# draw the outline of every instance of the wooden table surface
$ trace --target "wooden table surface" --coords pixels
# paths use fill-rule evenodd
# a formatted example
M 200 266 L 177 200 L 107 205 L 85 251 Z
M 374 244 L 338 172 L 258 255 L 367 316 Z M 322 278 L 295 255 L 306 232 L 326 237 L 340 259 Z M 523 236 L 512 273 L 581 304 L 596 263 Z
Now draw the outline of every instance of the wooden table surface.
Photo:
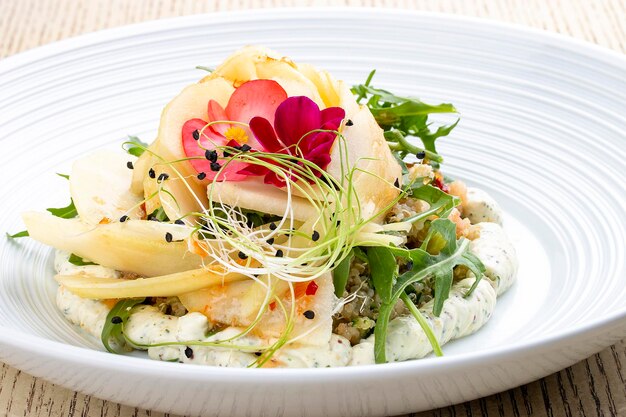
M 380 6 L 435 11 L 482 17 L 521 24 L 565 34 L 626 53 L 626 0 L 424 0 L 420 1 L 400 0 L 338 0 L 319 1 L 297 0 L 240 0 L 236 1 L 146 0 L 0 0 L 0 58 L 64 38 L 101 29 L 147 20 L 198 13 L 266 7 L 324 5 Z M 505 392 L 463 404 L 418 414 L 424 416 L 626 416 L 626 367 L 626 340 L 617 344 L 567 369 L 530 384 Z M 146 416 L 161 417 L 165 414 L 125 406 L 76 393 L 26 374 L 3 364 L 0 373 L 0 416 L 94 416 L 109 417 Z

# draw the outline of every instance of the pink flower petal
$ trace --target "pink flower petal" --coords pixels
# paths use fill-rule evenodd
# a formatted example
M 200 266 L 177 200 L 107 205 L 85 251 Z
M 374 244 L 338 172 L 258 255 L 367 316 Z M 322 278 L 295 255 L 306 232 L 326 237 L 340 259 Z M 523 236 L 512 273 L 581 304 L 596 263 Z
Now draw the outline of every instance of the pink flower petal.
M 305 157 L 315 148 L 324 143 L 328 142 L 333 143 L 337 135 L 335 133 L 327 132 L 317 132 L 306 137 L 301 144 L 300 148 Z
M 258 142 L 265 151 L 275 153 L 283 151 L 285 145 L 280 142 L 271 124 L 267 119 L 260 117 L 253 117 L 249 123 L 251 131 Z
M 239 174 L 251 176 L 258 176 L 265 175 L 269 172 L 269 168 L 265 166 L 253 164 L 249 164 L 248 166 L 238 172 Z
M 221 106 L 218 102 L 214 100 L 210 100 L 208 104 L 208 122 L 229 120 L 225 110 Z M 213 131 L 221 135 L 224 135 L 226 131 L 230 128 L 230 124 L 224 123 L 217 123 L 210 126 Z
M 331 160 L 330 155 L 330 151 L 332 147 L 334 141 L 329 141 L 324 143 L 323 143 L 318 146 L 310 151 L 310 153 L 307 157 L 308 160 L 314 163 L 323 170 L 327 167 Z
M 339 126 L 341 122 L 345 117 L 345 110 L 340 107 L 330 107 L 321 111 L 322 124 L 332 123 L 335 127 L 335 131 Z
M 229 120 L 237 121 L 248 123 L 255 116 L 262 117 L 269 120 L 273 120 L 276 109 L 287 98 L 287 94 L 283 88 L 275 81 L 271 80 L 253 80 L 244 83 L 234 91 L 229 100 L 226 110 Z
M 237 173 L 244 168 L 248 165 L 242 162 L 231 162 L 223 169 L 218 178 L 216 178 L 217 172 L 211 171 L 211 162 L 205 158 L 206 149 L 212 150 L 217 146 L 225 146 L 227 141 L 223 136 L 217 134 L 210 129 L 206 127 L 207 123 L 200 119 L 190 119 L 182 126 L 182 143 L 185 154 L 188 158 L 195 158 L 188 161 L 198 173 L 205 172 L 207 180 L 214 180 L 221 181 L 225 180 L 238 181 L 247 177 Z M 194 131 L 198 131 L 199 139 L 194 138 Z M 222 158 L 218 162 L 223 165 L 226 161 Z
M 283 187 L 286 185 L 286 181 L 279 177 L 278 176 L 277 174 L 273 172 L 269 172 L 264 178 L 264 183 L 273 185 L 277 187 Z
M 307 97 L 303 96 L 297 96 L 288 98 L 280 104 L 276 110 L 274 122 L 274 128 L 279 137 L 286 146 L 298 145 L 305 135 L 321 126 L 321 113 L 316 103 Z

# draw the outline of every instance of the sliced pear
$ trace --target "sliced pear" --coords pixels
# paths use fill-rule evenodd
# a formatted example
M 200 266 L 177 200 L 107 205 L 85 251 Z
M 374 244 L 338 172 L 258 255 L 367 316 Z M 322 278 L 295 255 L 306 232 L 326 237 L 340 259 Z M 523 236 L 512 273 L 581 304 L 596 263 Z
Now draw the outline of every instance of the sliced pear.
M 238 182 L 218 182 L 211 184 L 208 188 L 208 194 L 213 201 L 224 204 L 289 218 L 300 221 L 305 221 L 311 218 L 317 218 L 319 215 L 318 210 L 307 199 L 293 195 L 291 198 L 291 208 L 293 211 L 293 217 L 289 211 L 285 217 L 285 215 L 288 205 L 288 195 L 285 191 L 274 186 L 268 185 L 255 178 L 252 178 L 247 180 Z
M 342 172 L 341 159 L 341 152 L 347 151 L 347 164 L 350 169 L 356 169 L 352 179 L 352 186 L 361 204 L 361 216 L 366 219 L 377 214 L 376 221 L 382 221 L 385 213 L 380 213 L 399 195 L 399 190 L 393 185 L 397 179 L 400 183 L 402 179 L 401 168 L 392 154 L 383 135 L 383 131 L 378 125 L 370 111 L 366 107 L 357 105 L 352 94 L 345 86 L 341 86 L 341 106 L 346 109 L 347 118 L 352 121 L 352 126 L 344 126 L 341 133 L 345 139 L 345 144 L 338 140 L 331 151 L 331 162 L 327 169 L 328 173 L 339 180 Z
M 74 254 L 99 264 L 116 270 L 136 273 L 143 276 L 156 276 L 195 269 L 202 265 L 202 258 L 188 251 L 187 243 L 183 241 L 190 233 L 191 229 L 185 226 L 141 220 L 132 220 L 121 223 L 117 222 L 95 226 L 88 225 L 78 219 L 63 219 L 46 213 L 26 212 L 21 215 L 30 235 L 34 239 L 48 245 Z M 172 242 L 167 242 L 165 237 L 168 232 L 172 235 Z
M 310 64 L 299 64 L 298 68 L 316 87 L 326 107 L 340 106 L 340 96 L 337 87 L 337 83 L 328 72 L 318 70 Z
M 208 287 L 221 286 L 243 280 L 250 280 L 246 276 L 236 273 L 219 273 L 206 267 L 192 270 L 150 278 L 140 278 L 132 280 L 101 278 L 82 273 L 73 275 L 58 275 L 54 278 L 62 285 L 73 293 L 83 298 L 96 299 L 115 299 L 146 297 L 163 297 L 174 296 Z
M 199 84 L 193 84 L 187 87 L 166 106 L 162 112 L 157 139 L 144 154 L 149 154 L 136 170 L 133 189 L 137 189 L 141 178 L 146 199 L 161 187 L 159 198 L 153 198 L 147 205 L 146 211 L 150 212 L 162 205 L 166 213 L 170 219 L 177 219 L 188 213 L 201 211 L 207 205 L 206 190 L 206 183 L 196 179 L 197 173 L 187 161 L 183 160 L 186 156 L 183 149 L 181 134 L 184 123 L 190 119 L 197 118 L 206 120 L 208 102 L 215 99 L 222 107 L 226 105 L 234 89 L 228 82 L 222 79 L 215 79 Z M 169 179 L 157 185 L 157 179 L 161 173 L 167 174 Z M 147 175 L 150 169 L 154 170 L 154 179 Z
M 200 81 L 202 83 L 217 79 L 225 79 L 236 88 L 245 82 L 258 79 L 270 79 L 278 82 L 290 97 L 303 95 L 309 97 L 319 105 L 325 107 L 316 86 L 300 69 L 298 65 L 289 59 L 267 48 L 255 46 L 248 46 L 241 49 L 230 56 L 209 75 Z
M 102 222 L 109 222 L 117 220 L 123 215 L 127 215 L 131 219 L 141 219 L 145 214 L 141 206 L 142 198 L 131 192 L 130 188 L 132 177 L 132 171 L 127 166 L 128 161 L 135 162 L 135 157 L 108 150 L 101 150 L 76 160 L 73 164 L 70 177 L 70 192 L 78 213 L 82 221 L 90 225 L 96 225 Z
M 246 327 L 252 324 L 265 300 L 267 289 L 260 283 L 253 281 L 241 281 L 222 286 L 213 286 L 197 291 L 179 295 L 179 299 L 189 311 L 202 313 L 212 322 L 241 327 Z M 318 287 L 314 295 L 306 295 L 305 290 L 309 283 L 295 284 L 297 299 L 295 309 L 294 327 L 291 338 L 310 332 L 301 338 L 302 343 L 322 344 L 327 343 L 332 332 L 332 312 L 336 302 L 331 274 L 329 273 L 314 281 Z M 264 312 L 259 323 L 254 328 L 252 333 L 261 337 L 268 338 L 278 337 L 284 332 L 286 323 L 285 314 L 282 309 L 277 303 L 273 303 L 269 309 Z M 282 301 L 288 314 L 291 307 L 291 298 L 288 284 L 280 280 L 276 285 L 274 292 Z M 303 313 L 309 310 L 314 313 L 314 318 L 306 318 Z
M 132 170 L 131 191 L 138 195 L 144 195 L 144 179 L 147 175 L 150 168 L 156 161 L 152 160 L 155 158 L 149 151 L 145 151 L 134 163 L 134 169 Z

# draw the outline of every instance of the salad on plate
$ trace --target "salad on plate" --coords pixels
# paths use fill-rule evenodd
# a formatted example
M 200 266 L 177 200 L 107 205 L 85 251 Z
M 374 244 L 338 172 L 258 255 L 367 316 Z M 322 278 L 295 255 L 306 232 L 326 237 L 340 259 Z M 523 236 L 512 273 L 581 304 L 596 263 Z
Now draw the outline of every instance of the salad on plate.
M 515 251 L 502 227 L 502 209 L 486 192 L 445 176 L 441 169 L 443 159 L 435 147 L 438 138 L 447 136 L 459 122 L 456 109 L 450 104 L 429 105 L 413 97 L 400 96 L 372 86 L 373 71 L 363 84 L 351 86 L 312 66 L 298 63 L 262 47 L 247 47 L 235 53 L 197 83 L 185 87 L 163 110 L 156 139 L 149 145 L 132 136 L 121 151 L 100 150 L 76 160 L 67 178 L 72 202 L 66 207 L 22 214 L 27 230 L 11 237 L 30 237 L 56 249 L 57 306 L 66 320 L 101 340 L 103 347 L 114 354 L 144 349 L 155 360 L 229 367 L 330 367 L 402 361 L 442 354 L 441 345 L 479 330 L 493 314 L 497 298 L 514 282 L 517 266 Z M 450 124 L 436 124 L 430 116 L 438 112 L 454 118 Z

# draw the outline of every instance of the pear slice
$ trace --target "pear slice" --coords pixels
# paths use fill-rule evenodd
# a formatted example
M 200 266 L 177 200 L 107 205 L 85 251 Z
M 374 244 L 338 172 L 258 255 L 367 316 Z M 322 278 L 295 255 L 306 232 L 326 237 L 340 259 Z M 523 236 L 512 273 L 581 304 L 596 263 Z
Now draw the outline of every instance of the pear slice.
M 130 189 L 132 177 L 132 170 L 127 167 L 127 162 L 135 163 L 135 157 L 108 150 L 101 150 L 76 160 L 73 164 L 70 177 L 70 192 L 81 221 L 90 225 L 96 225 L 102 222 L 109 222 L 118 220 L 123 214 L 132 219 L 141 219 L 145 214 L 141 206 L 142 198 L 133 193 Z
M 142 183 L 146 199 L 161 187 L 158 198 L 152 198 L 146 205 L 148 214 L 161 205 L 170 219 L 177 219 L 188 213 L 201 211 L 207 206 L 206 183 L 197 179 L 197 173 L 187 161 L 183 160 L 186 156 L 183 149 L 181 133 L 182 127 L 187 120 L 198 118 L 206 120 L 207 116 L 207 107 L 210 100 L 214 100 L 224 107 L 227 103 L 234 89 L 229 83 L 222 79 L 216 79 L 202 83 L 189 85 L 164 108 L 161 117 L 157 139 L 142 156 L 141 162 L 135 171 L 135 175 L 133 179 L 133 190 L 137 190 Z M 158 185 L 156 179 L 164 172 L 170 178 Z M 148 175 L 150 169 L 154 169 L 154 179 Z
M 134 280 L 101 278 L 82 273 L 73 275 L 58 275 L 54 278 L 62 285 L 73 293 L 83 298 L 96 299 L 114 299 L 148 297 L 163 297 L 174 296 L 212 286 L 221 286 L 243 280 L 250 280 L 246 276 L 236 273 L 219 273 L 209 268 L 200 268 L 192 270 L 150 278 L 139 278 Z
M 188 247 L 184 239 L 189 236 L 191 229 L 186 226 L 140 220 L 130 220 L 123 223 L 118 222 L 93 226 L 87 224 L 78 219 L 64 219 L 40 212 L 27 212 L 22 214 L 23 220 L 32 238 L 45 244 L 77 255 L 106 267 L 121 271 L 133 272 L 142 276 L 157 276 L 199 268 L 202 264 L 202 258 L 188 251 Z M 166 242 L 166 233 L 172 234 L 172 242 Z
M 234 182 L 215 182 L 208 187 L 207 194 L 213 202 L 257 211 L 274 215 L 281 216 L 303 222 L 311 218 L 317 218 L 319 215 L 317 208 L 312 205 L 307 199 L 293 195 L 291 197 L 291 207 L 293 214 L 287 211 L 289 201 L 288 195 L 285 191 L 274 186 L 265 184 L 256 178 L 252 178 L 244 181 Z
M 345 125 L 341 132 L 346 142 L 336 141 L 331 151 L 331 161 L 326 171 L 339 181 L 346 185 L 346 179 L 341 177 L 342 170 L 341 157 L 343 151 L 347 150 L 346 155 L 348 170 L 355 170 L 352 179 L 352 187 L 361 204 L 361 216 L 365 219 L 375 216 L 376 221 L 382 221 L 387 208 L 399 194 L 399 189 L 393 186 L 397 179 L 400 184 L 402 180 L 402 169 L 391 152 L 381 129 L 367 107 L 357 105 L 352 94 L 345 85 L 340 85 L 340 94 L 342 106 L 346 109 L 347 118 L 352 122 L 351 126 Z
M 241 327 L 246 327 L 252 324 L 257 317 L 259 310 L 263 305 L 267 294 L 267 288 L 257 282 L 248 280 L 221 286 L 213 286 L 185 294 L 179 295 L 179 299 L 189 311 L 202 313 L 212 322 Z M 304 292 L 309 283 L 302 283 L 294 284 L 296 291 L 296 299 L 294 325 L 290 338 L 302 335 L 302 343 L 322 344 L 327 343 L 332 332 L 332 314 L 336 301 L 331 274 L 328 273 L 314 281 L 317 287 L 314 295 L 308 295 Z M 252 333 L 264 338 L 277 338 L 284 332 L 286 323 L 284 310 L 274 301 L 262 315 L 260 320 L 253 329 Z M 289 315 L 291 305 L 291 296 L 287 282 L 273 280 L 275 284 L 274 292 L 280 299 Z M 313 311 L 305 316 L 304 311 Z

